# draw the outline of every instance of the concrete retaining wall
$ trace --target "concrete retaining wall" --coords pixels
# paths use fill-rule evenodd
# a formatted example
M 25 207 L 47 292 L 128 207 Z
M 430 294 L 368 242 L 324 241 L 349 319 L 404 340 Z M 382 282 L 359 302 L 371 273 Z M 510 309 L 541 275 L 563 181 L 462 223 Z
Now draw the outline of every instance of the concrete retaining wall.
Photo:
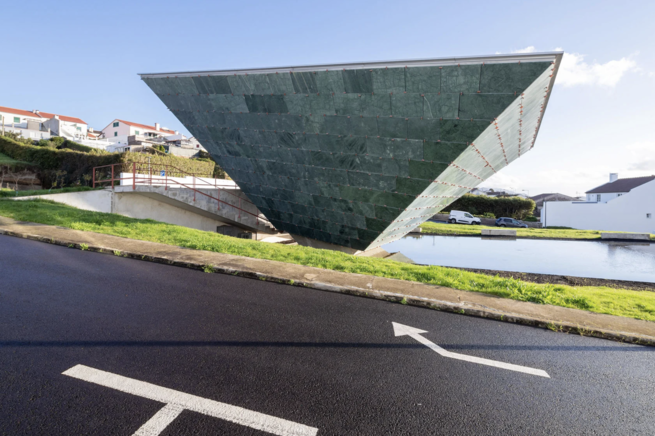
M 481 229 L 481 235 L 484 236 L 495 236 L 512 237 L 516 237 L 516 230 L 504 229 Z
M 601 239 L 608 240 L 625 240 L 646 241 L 650 241 L 650 234 L 628 233 L 601 233 Z
M 78 208 L 83 210 L 87 210 L 97 212 L 112 213 L 112 192 L 109 190 L 96 190 L 94 191 L 89 191 L 65 193 L 51 194 L 34 196 L 16 197 L 15 200 L 26 200 L 39 199 L 50 200 Z

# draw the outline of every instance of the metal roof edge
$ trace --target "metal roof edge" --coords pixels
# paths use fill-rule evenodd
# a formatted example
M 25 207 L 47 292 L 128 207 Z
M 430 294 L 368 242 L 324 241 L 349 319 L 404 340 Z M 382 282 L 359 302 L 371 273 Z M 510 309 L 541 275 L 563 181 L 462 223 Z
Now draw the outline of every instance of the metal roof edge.
M 493 63 L 508 63 L 520 61 L 524 62 L 557 61 L 561 60 L 563 52 L 556 51 L 552 52 L 545 52 L 521 54 L 506 54 L 442 58 L 384 61 L 362 62 L 334 64 L 327 64 L 300 66 L 273 67 L 226 70 L 212 70 L 177 72 L 159 73 L 137 73 L 142 78 L 148 78 L 173 76 L 180 77 L 204 75 L 232 75 L 252 73 L 261 74 L 285 72 L 307 72 L 319 69 L 324 70 L 378 68 L 392 66 L 396 67 L 413 66 L 442 66 L 476 64 L 488 62 Z

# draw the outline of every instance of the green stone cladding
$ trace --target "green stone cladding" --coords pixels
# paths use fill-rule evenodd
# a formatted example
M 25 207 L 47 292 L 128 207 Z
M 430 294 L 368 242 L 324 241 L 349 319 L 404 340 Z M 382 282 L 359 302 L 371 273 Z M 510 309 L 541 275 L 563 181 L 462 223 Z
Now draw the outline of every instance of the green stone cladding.
M 143 80 L 199 141 L 261 211 L 279 230 L 321 241 L 361 250 L 371 249 L 399 238 L 532 148 L 543 112 L 555 68 L 555 61 L 536 61 L 435 66 L 409 64 L 405 67 L 317 69 L 313 71 L 289 71 L 230 74 L 218 72 L 179 75 L 144 75 Z

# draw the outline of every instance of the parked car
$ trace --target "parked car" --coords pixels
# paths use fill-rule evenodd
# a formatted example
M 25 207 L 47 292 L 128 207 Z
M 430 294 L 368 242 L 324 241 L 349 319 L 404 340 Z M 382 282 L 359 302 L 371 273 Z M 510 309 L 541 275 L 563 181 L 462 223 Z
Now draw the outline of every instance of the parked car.
M 505 217 L 501 217 L 496 220 L 495 225 L 499 227 L 511 227 L 524 228 L 528 228 L 528 225 L 519 220 L 516 220 L 512 218 Z
M 451 210 L 448 221 L 450 223 L 459 223 L 464 224 L 479 225 L 481 224 L 481 220 L 467 212 L 463 211 Z

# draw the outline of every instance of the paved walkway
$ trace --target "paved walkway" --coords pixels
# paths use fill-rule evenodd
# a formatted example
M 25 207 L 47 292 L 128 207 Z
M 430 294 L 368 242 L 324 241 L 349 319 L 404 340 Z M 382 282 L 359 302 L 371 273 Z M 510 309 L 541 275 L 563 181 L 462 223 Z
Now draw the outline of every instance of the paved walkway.
M 285 283 L 319 290 L 337 292 L 398 302 L 441 310 L 564 331 L 616 340 L 655 346 L 655 323 L 553 306 L 523 302 L 472 292 L 406 281 L 340 272 L 286 263 L 190 249 L 46 225 L 22 222 L 0 217 L 0 234 L 21 237 L 65 246 L 87 244 L 90 251 L 112 253 L 116 251 L 127 257 L 204 270 L 209 265 L 217 272 Z

